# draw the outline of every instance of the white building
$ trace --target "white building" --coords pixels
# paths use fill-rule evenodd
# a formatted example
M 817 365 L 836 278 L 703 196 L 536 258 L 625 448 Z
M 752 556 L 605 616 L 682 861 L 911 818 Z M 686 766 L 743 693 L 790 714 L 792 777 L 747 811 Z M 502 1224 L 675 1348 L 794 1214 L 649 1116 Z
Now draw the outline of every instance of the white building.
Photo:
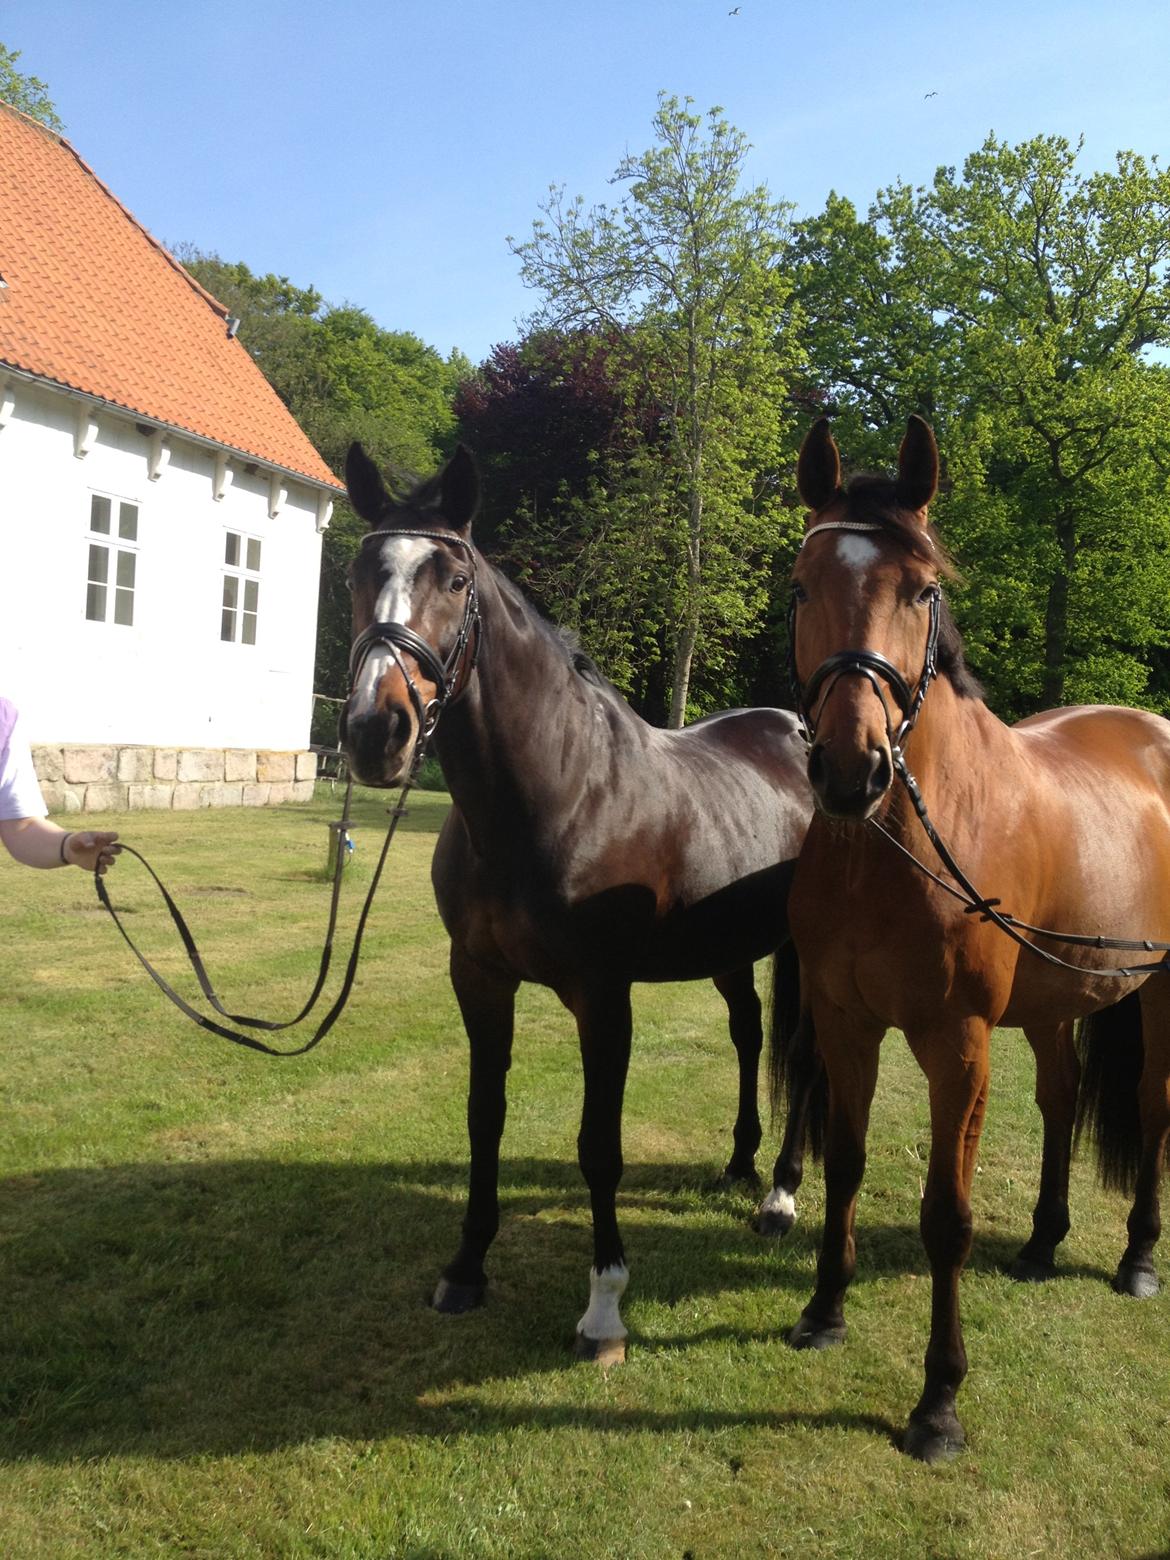
M 226 311 L 140 226 L 59 135 L 0 104 L 0 532 L 4 606 L 0 614 L 0 692 L 20 705 L 51 807 L 191 806 L 287 799 L 311 794 L 310 723 L 321 537 L 340 486 L 238 340 Z

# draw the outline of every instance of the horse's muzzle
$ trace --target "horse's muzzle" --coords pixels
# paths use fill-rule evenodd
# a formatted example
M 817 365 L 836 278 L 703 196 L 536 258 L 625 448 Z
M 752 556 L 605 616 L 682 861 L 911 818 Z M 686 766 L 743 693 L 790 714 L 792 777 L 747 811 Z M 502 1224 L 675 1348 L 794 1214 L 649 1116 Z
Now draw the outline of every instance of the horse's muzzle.
M 409 711 L 402 707 L 391 707 L 363 715 L 351 714 L 348 709 L 343 710 L 339 728 L 339 739 L 354 779 L 362 785 L 384 788 L 400 784 L 413 749 L 413 724 Z
M 846 763 L 834 757 L 828 743 L 818 742 L 811 749 L 808 761 L 808 775 L 818 809 L 828 817 L 845 821 L 862 821 L 871 816 L 888 792 L 893 781 L 893 766 L 890 751 L 885 744 L 870 748 Z

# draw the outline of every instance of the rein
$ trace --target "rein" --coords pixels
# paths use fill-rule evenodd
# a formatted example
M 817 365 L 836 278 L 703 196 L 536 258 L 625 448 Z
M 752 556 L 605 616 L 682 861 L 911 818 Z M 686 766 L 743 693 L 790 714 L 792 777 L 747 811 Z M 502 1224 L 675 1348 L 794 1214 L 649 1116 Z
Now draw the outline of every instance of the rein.
M 369 654 L 377 645 L 386 645 L 403 676 L 418 718 L 418 730 L 410 763 L 395 805 L 388 810 L 390 821 L 356 928 L 353 944 L 339 995 L 308 1041 L 297 1047 L 282 1050 L 210 1018 L 186 1001 L 147 960 L 130 936 L 111 901 L 102 874 L 94 872 L 96 893 L 132 952 L 164 995 L 198 1026 L 236 1044 L 273 1056 L 299 1056 L 313 1049 L 331 1029 L 347 1003 L 355 980 L 366 925 L 391 843 L 401 818 L 406 815 L 405 801 L 417 778 L 442 710 L 460 694 L 477 662 L 482 629 L 478 606 L 474 550 L 465 539 L 451 532 L 387 529 L 368 534 L 417 536 L 463 547 L 471 566 L 462 622 L 453 649 L 444 660 L 409 626 L 393 622 L 374 622 L 355 639 L 350 655 L 350 690 Z M 142 863 L 158 888 L 178 932 L 191 967 L 207 1002 L 229 1023 L 272 1033 L 297 1027 L 317 1005 L 331 965 L 350 817 L 353 777 L 348 778 L 341 818 L 333 827 L 337 830 L 337 845 L 327 929 L 317 978 L 306 1002 L 295 1018 L 281 1022 L 227 1011 L 215 991 L 194 938 L 174 898 L 144 856 L 130 845 L 121 846 Z M 426 703 L 400 658 L 399 649 L 411 654 L 438 690 L 436 697 Z M 471 661 L 465 662 L 470 643 Z
M 1094 935 L 1064 933 L 1031 925 L 998 908 L 1002 900 L 980 895 L 934 827 L 918 784 L 905 759 L 904 745 L 915 724 L 930 685 L 936 675 L 941 593 L 936 585 L 930 600 L 930 620 L 922 671 L 914 691 L 890 660 L 870 649 L 848 649 L 829 656 L 802 686 L 796 666 L 795 639 L 797 600 L 793 594 L 788 610 L 788 673 L 807 748 L 815 741 L 816 725 L 811 711 L 822 689 L 821 710 L 841 676 L 857 673 L 867 678 L 886 711 L 886 725 L 894 769 L 937 856 L 959 886 L 955 888 L 924 864 L 877 819 L 865 820 L 940 888 L 964 904 L 965 914 L 977 914 L 983 922 L 990 921 L 1021 947 L 1052 966 L 1075 973 L 1122 979 L 1158 971 L 1170 973 L 1170 943 L 1146 939 L 1117 939 Z M 1086 969 L 1037 946 L 1023 933 L 1072 946 L 1102 950 L 1162 952 L 1165 956 L 1157 962 L 1105 969 Z M 810 529 L 803 540 L 821 530 L 882 530 L 881 525 L 858 522 L 825 522 Z M 903 717 L 895 733 L 893 728 L 878 678 L 887 682 Z
M 1020 946 L 1051 966 L 1076 973 L 1113 978 L 1128 978 L 1143 974 L 1161 972 L 1170 973 L 1170 957 L 1165 956 L 1157 962 L 1099 969 L 1071 963 L 1036 945 L 1024 933 L 1072 946 L 1103 950 L 1160 952 L 1170 956 L 1170 943 L 1147 939 L 1119 939 L 1093 935 L 1065 933 L 1031 925 L 998 908 L 1001 899 L 980 895 L 939 835 L 931 820 L 919 787 L 900 749 L 893 749 L 894 768 L 940 861 L 959 885 L 957 890 L 927 867 L 875 818 L 866 821 L 937 885 L 964 904 L 966 914 L 977 914 L 983 922 L 990 921 Z

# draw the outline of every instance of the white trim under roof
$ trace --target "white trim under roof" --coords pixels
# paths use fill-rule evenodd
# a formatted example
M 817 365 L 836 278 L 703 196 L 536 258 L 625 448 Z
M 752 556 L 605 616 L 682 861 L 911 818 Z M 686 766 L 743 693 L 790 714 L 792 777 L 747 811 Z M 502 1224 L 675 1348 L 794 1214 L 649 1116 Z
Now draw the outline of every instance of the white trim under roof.
M 0 374 L 35 386 L 44 387 L 66 395 L 77 401 L 92 414 L 101 409 L 131 421 L 149 426 L 154 431 L 174 434 L 204 448 L 217 452 L 225 450 L 241 460 L 261 466 L 272 472 L 277 472 L 315 490 L 335 496 L 344 495 L 344 485 L 336 480 L 326 482 L 291 467 L 283 466 L 252 451 L 225 443 L 197 433 L 178 424 L 169 423 L 125 405 L 78 389 L 58 380 L 0 361 Z M 84 413 L 79 409 L 79 425 Z

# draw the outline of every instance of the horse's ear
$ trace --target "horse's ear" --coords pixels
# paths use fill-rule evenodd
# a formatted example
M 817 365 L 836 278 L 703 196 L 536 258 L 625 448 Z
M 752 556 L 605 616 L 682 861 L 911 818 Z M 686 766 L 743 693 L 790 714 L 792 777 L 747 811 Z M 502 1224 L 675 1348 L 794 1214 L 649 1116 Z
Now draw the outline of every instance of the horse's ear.
M 911 414 L 900 449 L 897 485 L 897 496 L 900 504 L 912 511 L 924 510 L 937 492 L 939 477 L 939 458 L 937 446 L 931 427 L 920 417 Z
M 372 527 L 376 526 L 388 503 L 388 496 L 376 465 L 367 455 L 359 442 L 354 442 L 348 450 L 345 465 L 345 476 L 350 502 L 356 513 Z
M 480 496 L 480 479 L 475 460 L 469 451 L 461 442 L 439 476 L 440 496 L 440 509 L 445 521 L 453 529 L 470 536 L 471 525 L 479 506 Z
M 823 417 L 810 429 L 803 442 L 798 459 L 797 482 L 799 495 L 807 507 L 815 512 L 822 510 L 840 490 L 841 468 L 839 453 L 831 432 L 829 418 Z

